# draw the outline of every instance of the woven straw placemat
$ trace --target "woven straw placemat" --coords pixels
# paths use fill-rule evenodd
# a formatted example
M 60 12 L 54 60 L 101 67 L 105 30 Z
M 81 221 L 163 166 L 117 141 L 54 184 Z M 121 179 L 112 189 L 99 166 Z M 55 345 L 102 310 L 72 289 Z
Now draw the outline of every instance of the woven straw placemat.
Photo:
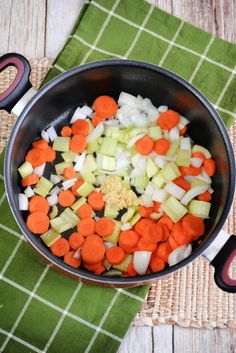
M 226 293 L 217 288 L 213 278 L 214 272 L 212 267 L 201 257 L 189 265 L 176 273 L 159 280 L 151 286 L 146 302 L 134 320 L 134 324 L 139 325 L 157 325 L 161 323 L 165 323 L 172 324 L 177 323 L 182 326 L 189 327 L 209 328 L 218 327 L 236 327 L 236 295 Z M 46 58 L 30 61 L 32 69 L 31 77 L 31 81 L 34 87 L 38 87 L 45 76 L 52 62 Z M 0 113 L 0 151 L 5 146 L 14 122 L 14 118 L 2 110 Z M 14 77 L 16 71 L 12 66 L 0 74 L 0 92 L 7 88 Z M 225 226 L 225 230 L 232 234 L 236 229 L 236 205 L 231 209 L 231 214 Z M 236 125 L 235 123 L 230 132 L 231 140 L 235 147 L 236 141 Z M 236 261 L 234 261 L 231 270 L 234 278 L 236 278 Z

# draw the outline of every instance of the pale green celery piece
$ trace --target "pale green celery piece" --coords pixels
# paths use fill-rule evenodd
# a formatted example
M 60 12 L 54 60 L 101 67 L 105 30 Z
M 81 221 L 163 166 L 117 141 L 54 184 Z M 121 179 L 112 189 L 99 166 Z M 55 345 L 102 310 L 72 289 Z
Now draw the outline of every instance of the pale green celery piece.
M 76 153 L 72 151 L 67 151 L 69 152 L 65 152 L 61 154 L 61 155 L 65 162 L 73 162 L 75 158 L 77 155 Z
M 136 213 L 133 218 L 128 222 L 133 226 L 140 220 L 142 216 L 138 213 Z
M 103 265 L 106 269 L 108 272 L 112 266 L 106 258 L 104 261 L 103 259 Z
M 99 146 L 96 140 L 94 140 L 92 141 L 87 144 L 87 151 L 88 153 L 92 154 L 98 150 L 99 148 Z
M 209 150 L 202 146 L 198 145 L 194 145 L 192 148 L 192 153 L 198 152 L 202 152 L 204 154 L 207 159 L 211 158 L 211 152 L 210 154 Z
M 85 171 L 83 167 L 80 171 L 80 174 L 83 180 L 89 183 L 94 184 L 96 181 L 95 175 L 90 171 Z
M 89 128 L 89 133 L 91 133 L 94 129 L 93 125 L 92 124 L 91 119 L 86 119 L 87 124 L 88 122 Z
M 122 222 L 118 221 L 112 219 L 112 220 L 115 224 L 115 227 L 113 233 L 109 236 L 108 237 L 104 237 L 103 240 L 106 241 L 113 243 L 117 243 L 119 238 L 120 229 L 121 223 Z
M 64 169 L 69 167 L 73 167 L 73 164 L 70 162 L 62 162 L 55 165 L 56 174 L 59 175 L 63 173 Z
M 112 268 L 112 270 L 105 272 L 101 275 L 106 276 L 112 277 L 115 276 L 121 276 L 122 274 L 122 272 L 117 270 L 113 270 Z
M 129 222 L 129 221 L 134 215 L 137 210 L 137 207 L 129 207 L 126 212 L 126 213 L 123 214 L 121 218 L 121 222 L 124 224 L 128 222 Z
M 105 136 L 108 137 L 112 136 L 112 128 L 109 126 L 105 126 L 104 131 Z
M 97 153 L 97 164 L 99 169 L 105 169 L 103 170 L 113 171 L 115 170 L 116 162 L 115 158 L 110 156 L 106 156 L 100 153 Z
M 57 217 L 51 220 L 50 221 L 51 226 L 56 232 L 61 233 L 70 229 L 74 227 L 70 224 L 72 223 L 66 223 L 64 219 L 65 218 L 63 218 L 59 216 L 60 217 Z
M 84 197 L 86 197 L 94 190 L 94 186 L 91 184 L 85 181 L 76 191 L 78 194 Z
M 176 140 L 172 141 L 168 151 L 167 150 L 167 154 L 166 155 L 170 157 L 174 157 L 176 155 L 177 151 L 179 148 L 179 140 Z
M 183 150 L 179 149 L 177 153 L 176 160 L 176 161 L 177 166 L 189 167 L 190 166 L 191 158 L 191 151 Z
M 152 182 L 157 186 L 161 188 L 164 186 L 166 182 L 164 178 L 163 177 L 159 171 L 152 179 Z
M 64 219 L 65 224 L 66 223 L 70 223 L 72 226 L 71 228 L 75 226 L 79 221 L 79 217 L 69 208 L 71 207 L 67 207 L 60 215 L 61 218 Z
M 137 154 L 137 151 L 135 145 L 133 145 L 130 149 L 129 151 L 133 156 Z
M 92 154 L 88 154 L 85 158 L 83 165 L 82 170 L 90 171 L 92 172 L 97 169 L 97 164 L 95 159 L 93 155 Z
M 158 169 L 156 165 L 151 158 L 148 158 L 147 160 L 147 164 L 146 168 L 147 176 L 149 179 L 151 178 L 157 173 Z
M 80 199 L 79 199 L 74 203 L 73 203 L 71 207 L 74 212 L 76 212 L 81 206 L 87 202 L 86 198 L 84 197 L 80 197 Z
M 131 189 L 130 182 L 125 180 L 122 181 L 124 186 L 128 189 Z
M 149 130 L 148 135 L 155 141 L 163 137 L 162 131 L 160 127 L 158 126 L 151 126 L 153 127 L 149 127 Z
M 71 141 L 70 137 L 63 137 L 57 136 L 59 137 L 56 137 L 53 143 L 53 146 L 52 146 L 55 151 L 66 152 L 70 151 L 69 150 L 70 144 L 70 139 Z
M 150 214 L 150 218 L 156 221 L 156 220 L 160 219 L 163 215 L 163 214 L 155 212 L 154 212 Z
M 192 180 L 190 184 L 191 189 L 192 188 L 198 186 L 200 186 L 205 185 L 203 186 L 208 185 L 210 184 L 206 182 L 196 178 L 197 179 Z
M 55 218 L 58 214 L 58 207 L 55 205 L 54 205 L 51 212 L 50 211 L 49 218 L 51 219 Z
M 98 139 L 97 137 L 97 141 L 99 145 L 101 145 L 103 141 L 103 137 L 99 137 Z
M 127 144 L 128 140 L 128 135 L 127 137 L 126 132 L 125 130 L 121 130 L 118 128 L 113 128 L 112 131 L 112 136 L 110 136 L 114 139 L 115 139 L 120 142 Z
M 100 153 L 107 156 L 115 156 L 116 152 L 117 144 L 117 140 L 111 137 L 104 137 L 102 143 L 100 147 Z
M 162 203 L 161 207 L 166 214 L 171 218 L 174 223 L 178 222 L 188 211 L 174 196 L 170 196 L 169 198 Z
M 148 128 L 133 128 L 131 127 L 130 129 L 126 129 L 126 131 L 130 137 L 131 138 L 132 138 L 140 134 L 147 134 L 148 132 Z
M 32 174 L 33 172 L 33 168 L 30 162 L 26 161 L 18 168 L 18 171 L 20 174 L 22 178 L 24 178 Z
M 114 219 L 118 216 L 119 212 L 116 207 L 112 207 L 107 204 L 105 206 L 104 215 L 105 217 Z
M 117 265 L 113 265 L 113 268 L 117 270 L 119 270 L 123 272 L 126 272 L 129 264 L 132 263 L 133 259 L 133 256 L 129 254 L 128 254 L 121 263 Z
M 47 195 L 50 191 L 54 184 L 50 181 L 44 177 L 41 177 L 39 181 L 36 185 L 36 186 L 33 191 L 37 194 L 42 196 L 44 197 L 48 196 Z
M 59 239 L 61 238 L 61 234 L 60 234 L 51 228 L 47 231 L 47 232 L 41 235 L 40 237 L 47 246 L 50 247 Z
M 211 205 L 211 203 L 209 202 L 195 200 L 191 200 L 188 206 L 189 212 L 194 215 L 206 218 L 209 216 Z
M 147 176 L 143 176 L 141 177 L 135 177 L 134 180 L 134 185 L 136 188 L 140 188 L 145 189 L 147 186 L 149 182 L 149 178 Z
M 179 177 L 181 174 L 175 162 L 168 162 L 170 163 L 166 164 L 160 172 L 164 179 L 168 182 L 173 180 Z

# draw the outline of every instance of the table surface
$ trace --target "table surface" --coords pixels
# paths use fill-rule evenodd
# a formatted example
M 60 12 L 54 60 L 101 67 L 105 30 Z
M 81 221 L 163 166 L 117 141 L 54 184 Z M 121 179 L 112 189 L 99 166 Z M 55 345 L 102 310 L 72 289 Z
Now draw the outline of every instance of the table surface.
M 44 57 L 55 58 L 68 36 L 85 0 L 0 0 L 0 53 L 13 52 L 18 52 L 31 58 L 39 58 Z M 188 328 L 184 328 L 177 326 L 162 325 L 153 327 L 143 326 L 132 326 L 120 348 L 119 353 L 200 353 L 204 352 L 211 353 L 236 353 L 236 330 L 230 329 L 220 329 L 208 330 Z M 162 9 L 220 37 L 236 43 L 236 0 L 147 0 Z

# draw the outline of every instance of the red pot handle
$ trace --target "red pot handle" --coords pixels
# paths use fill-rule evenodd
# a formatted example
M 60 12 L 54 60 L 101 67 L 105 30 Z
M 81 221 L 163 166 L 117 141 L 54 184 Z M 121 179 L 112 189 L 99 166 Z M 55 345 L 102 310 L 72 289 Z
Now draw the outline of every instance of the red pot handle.
M 20 99 L 32 86 L 29 80 L 30 71 L 31 71 L 30 65 L 27 59 L 23 56 L 19 54 L 15 53 L 9 53 L 0 57 L 0 73 L 9 66 L 13 66 L 17 68 L 17 73 L 15 78 L 12 83 L 5 91 L 0 94 L 0 109 L 4 109 L 10 113 L 12 109 L 15 105 Z
M 214 267 L 215 269 L 215 273 L 214 278 L 217 285 L 223 290 L 230 293 L 236 293 L 236 279 L 234 279 L 230 278 L 229 273 L 229 269 L 231 264 L 233 260 L 236 256 L 236 237 L 235 235 L 231 235 L 224 245 L 212 261 L 211 263 Z

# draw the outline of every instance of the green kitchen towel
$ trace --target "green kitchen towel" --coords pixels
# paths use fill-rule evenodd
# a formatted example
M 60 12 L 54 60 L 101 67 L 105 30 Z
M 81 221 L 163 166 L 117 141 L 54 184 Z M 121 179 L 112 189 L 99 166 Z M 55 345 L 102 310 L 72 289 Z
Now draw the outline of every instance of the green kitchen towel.
M 14 353 L 39 352 L 59 353 L 104 352 L 109 353 L 116 352 L 126 332 L 148 291 L 148 286 L 130 289 L 118 289 L 94 287 L 79 283 L 61 274 L 45 263 L 38 257 L 26 242 L 12 216 L 5 195 L 3 179 L 3 154 L 0 160 L 0 285 L 0 352 Z M 236 45 L 214 37 L 156 8 L 141 0 L 97 0 L 86 3 L 67 42 L 47 76 L 45 82 L 68 69 L 86 62 L 112 58 L 127 58 L 148 61 L 173 71 L 189 81 L 208 97 L 220 114 L 229 128 L 236 115 L 236 82 L 235 78 L 236 68 Z

